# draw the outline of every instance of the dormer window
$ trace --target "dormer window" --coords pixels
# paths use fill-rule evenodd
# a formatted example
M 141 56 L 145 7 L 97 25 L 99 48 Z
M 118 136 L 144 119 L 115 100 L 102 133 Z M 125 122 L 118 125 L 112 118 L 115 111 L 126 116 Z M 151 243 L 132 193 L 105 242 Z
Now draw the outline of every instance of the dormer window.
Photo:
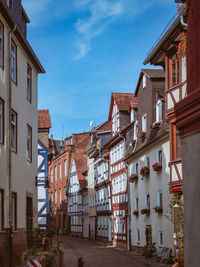
M 162 121 L 162 101 L 159 99 L 156 104 L 156 122 L 158 122 Z
M 117 134 L 115 133 L 118 132 L 119 128 L 119 116 L 118 109 L 116 105 L 116 104 L 113 105 L 112 120 L 112 129 L 113 135 Z
M 147 76 L 143 75 L 143 90 L 146 86 L 146 77 Z
M 146 132 L 147 128 L 147 117 L 146 112 L 142 117 L 142 131 L 145 132 Z

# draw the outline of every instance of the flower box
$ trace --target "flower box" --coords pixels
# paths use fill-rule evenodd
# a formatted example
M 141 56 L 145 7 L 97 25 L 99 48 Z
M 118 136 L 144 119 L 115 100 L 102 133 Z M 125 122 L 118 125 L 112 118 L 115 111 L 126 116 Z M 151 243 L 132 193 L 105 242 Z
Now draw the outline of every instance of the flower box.
M 156 121 L 158 122 L 154 122 L 152 125 L 152 127 L 153 129 L 158 128 L 160 127 L 161 123 L 160 121 Z
M 140 175 L 142 175 L 144 177 L 149 175 L 149 167 L 145 166 L 141 168 L 140 171 Z
M 133 215 L 138 216 L 139 215 L 139 211 L 138 210 L 134 210 L 133 213 Z
M 130 178 L 129 176 L 129 181 L 132 182 L 137 182 L 138 180 L 138 175 L 136 172 L 135 174 L 131 174 Z
M 150 209 L 149 208 L 145 208 L 141 210 L 141 214 L 149 214 L 150 213 Z
M 158 206 L 154 207 L 155 212 L 160 213 L 164 212 L 163 211 L 162 207 Z
M 162 169 L 162 164 L 158 162 L 152 165 L 153 171 L 158 172 L 156 173 L 160 173 Z
M 142 131 L 139 133 L 139 138 L 143 139 L 144 137 L 145 139 L 146 133 L 147 132 Z

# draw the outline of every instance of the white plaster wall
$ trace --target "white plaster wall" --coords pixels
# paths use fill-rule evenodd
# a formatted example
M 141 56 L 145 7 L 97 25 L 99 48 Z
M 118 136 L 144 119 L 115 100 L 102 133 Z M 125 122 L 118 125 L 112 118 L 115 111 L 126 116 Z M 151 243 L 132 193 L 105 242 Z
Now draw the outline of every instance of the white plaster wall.
M 12 81 L 12 107 L 17 113 L 17 153 L 12 152 L 12 191 L 17 192 L 17 228 L 26 228 L 26 192 L 33 194 L 33 204 L 36 209 L 37 207 L 37 193 L 35 183 L 35 177 L 37 174 L 37 96 L 37 72 L 24 52 L 14 35 L 12 37 L 17 46 L 17 86 Z M 8 108 L 8 33 L 9 29 L 2 17 L 0 18 L 4 25 L 4 70 L 0 69 L 0 96 L 5 102 L 4 108 L 5 110 L 5 138 L 4 136 L 5 144 L 0 146 L 0 188 L 5 189 L 5 227 L 8 227 L 8 196 L 7 157 L 7 152 L 8 148 L 7 146 Z M 26 84 L 27 62 L 32 68 L 32 103 L 29 102 L 26 97 Z M 26 150 L 27 124 L 29 124 L 32 128 L 32 162 L 27 161 Z M 33 223 L 37 223 L 37 218 L 35 218 Z
M 163 232 L 163 247 L 168 247 L 173 249 L 173 224 L 165 217 L 168 213 L 168 201 L 170 197 L 168 184 L 169 180 L 169 170 L 168 165 L 170 153 L 169 148 L 169 140 L 165 140 L 165 141 L 155 144 L 145 151 L 143 149 L 143 154 L 139 155 L 129 162 L 129 176 L 135 163 L 138 162 L 139 166 L 139 171 L 142 166 L 146 165 L 145 164 L 145 157 L 147 154 L 150 158 L 150 175 L 142 180 L 142 176 L 139 174 L 138 183 L 130 183 L 131 214 L 131 242 L 132 246 L 143 246 L 146 244 L 145 229 L 145 225 L 151 225 L 152 229 L 152 241 L 155 242 L 158 248 L 158 232 L 161 231 Z M 152 165 L 157 162 L 157 150 L 162 149 L 162 170 L 160 174 L 158 174 L 152 170 Z M 163 213 L 159 214 L 155 212 L 154 207 L 157 206 L 157 192 L 163 190 Z M 145 208 L 145 193 L 150 193 L 150 215 L 141 214 L 141 209 Z M 139 215 L 137 216 L 133 215 L 133 210 L 135 210 L 135 199 L 136 195 L 139 199 Z M 140 233 L 140 243 L 137 243 L 136 238 L 136 229 L 139 229 Z

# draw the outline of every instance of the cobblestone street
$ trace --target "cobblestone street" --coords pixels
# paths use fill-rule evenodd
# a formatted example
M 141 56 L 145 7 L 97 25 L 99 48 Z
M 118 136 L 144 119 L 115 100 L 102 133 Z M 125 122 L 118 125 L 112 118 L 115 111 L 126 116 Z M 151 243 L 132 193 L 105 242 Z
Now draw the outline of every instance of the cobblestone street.
M 106 266 L 113 267 L 142 267 L 146 266 L 165 267 L 170 265 L 158 264 L 151 260 L 146 260 L 141 256 L 125 250 L 123 249 L 116 248 L 109 246 L 104 246 L 103 244 L 93 241 L 81 239 L 77 239 L 66 236 L 62 236 L 62 243 L 64 247 L 64 266 L 69 267 L 78 267 L 78 257 L 82 255 L 83 263 L 83 267 L 108 267 Z

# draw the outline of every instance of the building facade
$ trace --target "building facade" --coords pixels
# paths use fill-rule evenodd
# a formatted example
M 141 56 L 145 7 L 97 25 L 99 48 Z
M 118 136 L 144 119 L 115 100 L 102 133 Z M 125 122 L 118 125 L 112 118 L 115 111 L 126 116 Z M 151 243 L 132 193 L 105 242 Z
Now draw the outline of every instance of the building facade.
M 37 188 L 35 182 L 35 178 L 37 175 L 37 144 L 38 140 L 37 135 L 37 95 L 38 73 L 44 73 L 44 69 L 36 56 L 26 38 L 26 28 L 29 20 L 21 4 L 21 1 L 13 1 L 12 7 L 5 1 L 1 0 L 0 3 L 0 164 L 1 168 L 0 175 L 0 229 L 1 233 L 0 238 L 0 261 L 2 266 L 15 266 L 19 264 L 22 251 L 26 248 L 29 241 L 32 228 L 37 225 L 37 212 L 32 212 L 37 210 Z
M 138 101 L 138 108 L 133 127 L 127 131 L 127 147 L 131 147 L 128 152 L 126 158 L 128 165 L 130 193 L 130 201 L 131 229 L 130 242 L 133 250 L 139 250 L 143 247 L 154 243 L 159 252 L 164 248 L 168 248 L 168 257 L 172 256 L 173 244 L 173 224 L 166 217 L 168 213 L 168 203 L 170 198 L 169 189 L 169 170 L 168 166 L 170 158 L 168 126 L 165 119 L 165 104 L 164 100 L 165 84 L 165 78 L 163 70 L 143 69 L 141 71 L 135 93 Z M 148 104 L 146 100 L 148 98 Z

